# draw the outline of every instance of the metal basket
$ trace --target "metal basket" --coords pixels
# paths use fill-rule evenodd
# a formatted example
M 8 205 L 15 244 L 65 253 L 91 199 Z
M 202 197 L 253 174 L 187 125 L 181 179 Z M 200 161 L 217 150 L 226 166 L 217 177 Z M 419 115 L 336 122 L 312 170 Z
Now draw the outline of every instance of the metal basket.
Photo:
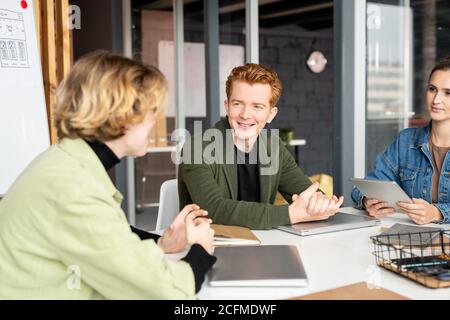
M 374 254 L 377 265 L 416 282 L 429 288 L 443 288 L 450 287 L 450 231 L 443 231 L 421 232 L 392 234 L 380 235 L 371 237 L 374 245 Z

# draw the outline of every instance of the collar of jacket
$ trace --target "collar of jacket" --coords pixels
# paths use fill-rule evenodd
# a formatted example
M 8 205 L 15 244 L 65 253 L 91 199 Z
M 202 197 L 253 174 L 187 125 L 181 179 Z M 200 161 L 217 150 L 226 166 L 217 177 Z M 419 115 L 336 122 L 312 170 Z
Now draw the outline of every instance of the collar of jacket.
M 415 148 L 417 149 L 422 148 L 422 149 L 428 144 L 431 127 L 431 120 L 428 125 L 424 127 L 417 129 L 415 133 L 412 142 L 411 140 L 410 148 Z
M 75 159 L 85 168 L 91 173 L 93 179 L 94 179 L 100 184 L 105 187 L 107 192 L 112 195 L 115 200 L 120 204 L 122 202 L 123 198 L 122 194 L 116 189 L 111 180 L 103 165 L 100 160 L 92 149 L 84 140 L 80 139 L 74 139 L 64 138 L 58 142 L 58 147 L 65 152 Z
M 237 200 L 238 192 L 238 184 L 237 165 L 233 163 L 234 164 L 227 164 L 223 165 L 224 172 L 227 182 L 228 187 L 231 192 L 233 200 Z M 263 175 L 259 174 L 260 182 L 260 199 L 261 203 L 269 203 L 271 195 L 272 185 L 274 182 L 273 176 L 269 175 Z M 216 123 L 214 127 L 221 132 L 223 136 L 232 141 L 232 136 L 231 127 L 229 122 L 227 117 Z M 271 153 L 271 148 L 268 143 L 267 139 L 269 135 L 260 134 L 258 138 L 258 147 L 261 148 L 261 152 L 264 156 L 267 155 L 268 159 L 270 159 Z M 223 143 L 224 155 L 226 151 L 226 143 Z M 259 163 L 259 170 L 263 166 Z M 234 143 L 233 145 L 233 154 L 234 152 Z

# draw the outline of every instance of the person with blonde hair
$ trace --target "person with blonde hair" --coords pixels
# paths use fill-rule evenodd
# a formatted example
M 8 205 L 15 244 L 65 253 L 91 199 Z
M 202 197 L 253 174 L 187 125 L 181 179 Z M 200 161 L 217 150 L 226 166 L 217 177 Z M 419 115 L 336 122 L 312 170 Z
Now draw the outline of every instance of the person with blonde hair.
M 297 165 L 292 155 L 276 135 L 265 134 L 264 127 L 274 119 L 278 112 L 277 104 L 282 92 L 282 85 L 276 73 L 265 66 L 250 63 L 235 68 L 231 72 L 226 83 L 227 100 L 223 103 L 227 114 L 226 119 L 219 121 L 210 132 L 195 135 L 184 145 L 182 161 L 179 167 L 178 186 L 181 206 L 192 203 L 196 203 L 208 211 L 211 218 L 215 223 L 244 226 L 254 229 L 268 229 L 277 226 L 317 220 L 323 220 L 335 214 L 343 202 L 343 196 L 339 199 L 335 196 L 328 198 L 320 191 L 317 183 L 313 184 Z M 273 205 L 278 191 L 290 203 L 287 205 Z M 208 150 L 216 150 L 215 155 L 210 158 Z M 203 146 L 199 154 L 196 145 Z
M 126 156 L 141 156 L 145 154 L 150 130 L 155 123 L 156 113 L 163 111 L 167 98 L 167 83 L 160 71 L 132 60 L 104 52 L 96 52 L 79 59 L 58 90 L 54 119 L 59 141 L 33 160 L 17 179 L 0 203 L 0 299 L 193 299 L 201 287 L 205 274 L 217 259 L 212 256 L 213 231 L 206 212 L 194 204 L 185 207 L 161 237 L 129 226 L 121 206 L 122 196 L 110 180 L 107 171 Z M 190 250 L 182 262 L 165 259 L 164 253 L 178 252 L 189 246 Z

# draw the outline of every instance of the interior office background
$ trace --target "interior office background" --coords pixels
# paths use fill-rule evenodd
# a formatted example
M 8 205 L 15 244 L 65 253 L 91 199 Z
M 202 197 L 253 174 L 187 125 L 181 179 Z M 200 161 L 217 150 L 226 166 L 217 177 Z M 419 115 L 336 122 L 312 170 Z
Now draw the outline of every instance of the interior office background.
M 359 7 L 362 1 L 354 0 L 258 0 L 258 62 L 276 70 L 283 84 L 284 90 L 279 105 L 279 113 L 270 127 L 293 129 L 295 139 L 306 139 L 306 145 L 298 149 L 299 164 L 306 174 L 326 173 L 334 177 L 336 191 L 346 189 L 341 169 L 363 159 L 362 169 L 366 172 L 372 169 L 376 155 L 384 149 L 404 127 L 426 125 L 427 117 L 423 97 L 428 74 L 436 61 L 450 53 L 450 0 L 390 0 L 364 1 L 363 8 Z M 185 52 L 206 73 L 205 58 L 201 51 L 209 40 L 205 23 L 210 12 L 205 1 L 215 1 L 218 9 L 218 39 L 212 39 L 220 45 L 219 51 L 234 55 L 230 61 L 245 61 L 246 37 L 246 0 L 184 0 L 183 17 Z M 133 58 L 158 66 L 165 72 L 174 72 L 166 66 L 175 63 L 173 56 L 160 57 L 168 52 L 162 46 L 173 46 L 175 13 L 172 0 L 133 0 L 128 2 L 131 7 L 132 49 Z M 124 17 L 123 0 L 72 0 L 81 10 L 81 29 L 73 32 L 74 60 L 95 49 L 104 49 L 123 54 L 123 23 Z M 160 186 L 163 181 L 176 178 L 176 169 L 170 159 L 170 153 L 150 153 L 145 157 L 136 160 L 135 175 L 137 225 L 150 228 L 154 225 Z M 347 108 L 342 85 L 358 81 L 351 72 L 347 72 L 347 63 L 352 63 L 352 55 L 359 50 L 358 41 L 364 48 L 363 66 L 352 66 L 364 70 L 363 103 L 355 103 Z M 345 25 L 350 20 L 356 20 L 363 9 L 364 25 L 354 22 L 353 27 L 364 27 L 362 39 L 355 35 L 351 40 L 356 48 L 349 53 L 350 57 L 342 56 L 346 52 Z M 311 73 L 306 64 L 309 54 L 315 50 L 321 51 L 327 60 L 327 66 L 321 74 Z M 186 102 L 206 104 L 206 90 L 191 91 L 189 79 L 204 75 L 187 73 L 186 78 Z M 210 124 L 204 111 L 198 110 L 192 112 L 189 108 L 183 125 L 192 133 L 194 121 L 202 121 L 205 128 Z M 364 156 L 356 154 L 348 161 L 348 149 L 357 154 L 353 135 L 363 135 Z M 167 116 L 167 133 L 171 133 L 178 126 L 174 113 Z M 226 57 L 218 62 L 227 65 Z M 165 74 L 169 78 L 174 79 L 174 74 Z M 215 107 L 224 108 L 222 101 Z M 358 119 L 353 114 L 363 114 Z M 355 57 L 353 64 L 359 63 Z

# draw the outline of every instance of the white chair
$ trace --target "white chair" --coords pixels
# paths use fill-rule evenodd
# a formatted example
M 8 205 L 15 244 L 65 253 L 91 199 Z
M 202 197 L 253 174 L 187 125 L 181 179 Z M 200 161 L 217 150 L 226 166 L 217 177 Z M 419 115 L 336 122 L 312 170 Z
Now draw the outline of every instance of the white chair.
M 165 181 L 161 186 L 160 192 L 159 207 L 156 225 L 156 230 L 163 230 L 168 228 L 179 212 L 179 200 L 177 183 L 177 179 Z

